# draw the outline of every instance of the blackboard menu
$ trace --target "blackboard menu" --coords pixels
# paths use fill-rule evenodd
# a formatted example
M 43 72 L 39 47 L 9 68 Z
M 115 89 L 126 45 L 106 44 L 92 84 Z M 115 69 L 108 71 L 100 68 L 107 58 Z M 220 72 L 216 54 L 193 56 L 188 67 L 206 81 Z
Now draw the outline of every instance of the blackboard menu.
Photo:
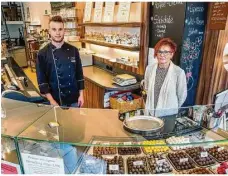
M 207 5 L 203 2 L 187 2 L 186 11 L 185 23 L 183 40 L 182 43 L 181 57 L 180 59 L 181 63 L 180 64 L 181 68 L 185 70 L 187 81 L 188 93 L 186 101 L 183 106 L 188 106 L 196 104 L 195 103 L 196 92 L 197 88 L 200 68 L 202 57 L 202 51 L 203 45 L 204 35 L 206 20 Z
M 155 44 L 162 38 L 166 37 L 170 37 L 177 45 L 178 46 L 177 53 L 175 54 L 173 62 L 179 66 L 180 51 L 182 40 L 184 24 L 185 13 L 185 9 L 186 3 L 182 2 L 153 2 L 151 3 L 150 4 L 150 25 L 149 23 L 150 29 L 149 27 L 150 33 L 149 46 L 150 48 L 154 48 Z
M 213 4 L 212 2 L 211 15 L 209 23 L 209 29 L 220 30 L 224 30 L 226 25 L 227 18 L 228 12 L 228 3 L 226 2 L 214 2 Z

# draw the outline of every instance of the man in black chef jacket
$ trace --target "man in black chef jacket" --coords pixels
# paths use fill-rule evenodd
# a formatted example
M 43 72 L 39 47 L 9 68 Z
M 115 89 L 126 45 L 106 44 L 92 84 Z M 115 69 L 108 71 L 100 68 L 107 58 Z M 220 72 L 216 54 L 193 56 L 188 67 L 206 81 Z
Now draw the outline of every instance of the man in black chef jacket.
M 51 42 L 39 51 L 37 61 L 36 68 L 37 76 L 40 92 L 43 95 L 48 99 L 51 105 L 59 106 L 76 107 L 81 107 L 84 102 L 83 93 L 84 85 L 84 81 L 82 68 L 80 56 L 77 48 L 65 42 L 64 41 L 64 22 L 61 16 L 55 16 L 50 19 L 49 26 L 49 33 L 51 38 Z

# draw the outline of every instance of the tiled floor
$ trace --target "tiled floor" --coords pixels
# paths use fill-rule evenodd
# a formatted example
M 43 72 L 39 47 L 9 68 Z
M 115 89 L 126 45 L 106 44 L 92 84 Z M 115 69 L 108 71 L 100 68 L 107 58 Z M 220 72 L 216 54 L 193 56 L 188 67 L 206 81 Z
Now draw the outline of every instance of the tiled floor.
M 29 67 L 24 69 L 23 69 L 25 74 L 27 75 L 27 76 L 32 82 L 37 89 L 38 89 L 38 85 L 37 80 L 36 72 L 32 72 L 30 68 Z

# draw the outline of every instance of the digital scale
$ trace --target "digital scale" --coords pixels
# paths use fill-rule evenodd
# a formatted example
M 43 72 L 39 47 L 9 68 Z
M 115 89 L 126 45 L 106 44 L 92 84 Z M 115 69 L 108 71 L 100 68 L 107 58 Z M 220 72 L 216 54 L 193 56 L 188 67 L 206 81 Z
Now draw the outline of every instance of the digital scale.
M 131 85 L 137 83 L 137 81 L 135 77 L 127 74 L 119 74 L 121 75 L 117 75 L 113 78 L 113 82 L 118 85 L 122 86 L 126 86 Z

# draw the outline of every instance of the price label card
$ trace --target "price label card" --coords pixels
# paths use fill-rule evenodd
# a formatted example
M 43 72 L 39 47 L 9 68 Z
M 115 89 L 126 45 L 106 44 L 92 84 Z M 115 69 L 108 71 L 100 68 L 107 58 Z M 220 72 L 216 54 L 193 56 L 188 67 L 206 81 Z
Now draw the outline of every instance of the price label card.
M 86 162 L 85 160 L 86 164 L 95 164 L 95 160 L 86 160 Z
M 210 148 L 210 146 L 205 146 L 203 147 L 205 150 Z
M 129 142 L 124 142 L 124 145 L 131 145 L 133 143 Z
M 119 169 L 119 165 L 109 165 L 109 170 L 112 171 L 110 170 L 114 171 L 118 171 Z
M 107 143 L 103 143 L 103 145 L 110 145 L 110 143 L 108 141 Z
M 225 148 L 223 147 L 219 147 L 218 150 L 219 153 L 221 151 Z
M 180 162 L 182 163 L 183 162 L 188 162 L 188 158 L 180 158 Z
M 189 138 L 185 138 L 184 141 L 184 143 L 190 143 L 190 139 Z
M 206 152 L 201 152 L 201 157 L 208 157 L 208 153 Z
M 218 152 L 220 152 L 225 148 L 223 147 L 219 147 L 218 150 Z
M 228 169 L 225 170 L 226 174 L 228 174 Z
M 167 161 L 164 159 L 160 159 L 162 160 L 157 160 L 156 162 L 157 164 L 161 164 Z
M 143 165 L 143 161 L 137 161 L 133 162 L 133 165 L 136 166 Z

